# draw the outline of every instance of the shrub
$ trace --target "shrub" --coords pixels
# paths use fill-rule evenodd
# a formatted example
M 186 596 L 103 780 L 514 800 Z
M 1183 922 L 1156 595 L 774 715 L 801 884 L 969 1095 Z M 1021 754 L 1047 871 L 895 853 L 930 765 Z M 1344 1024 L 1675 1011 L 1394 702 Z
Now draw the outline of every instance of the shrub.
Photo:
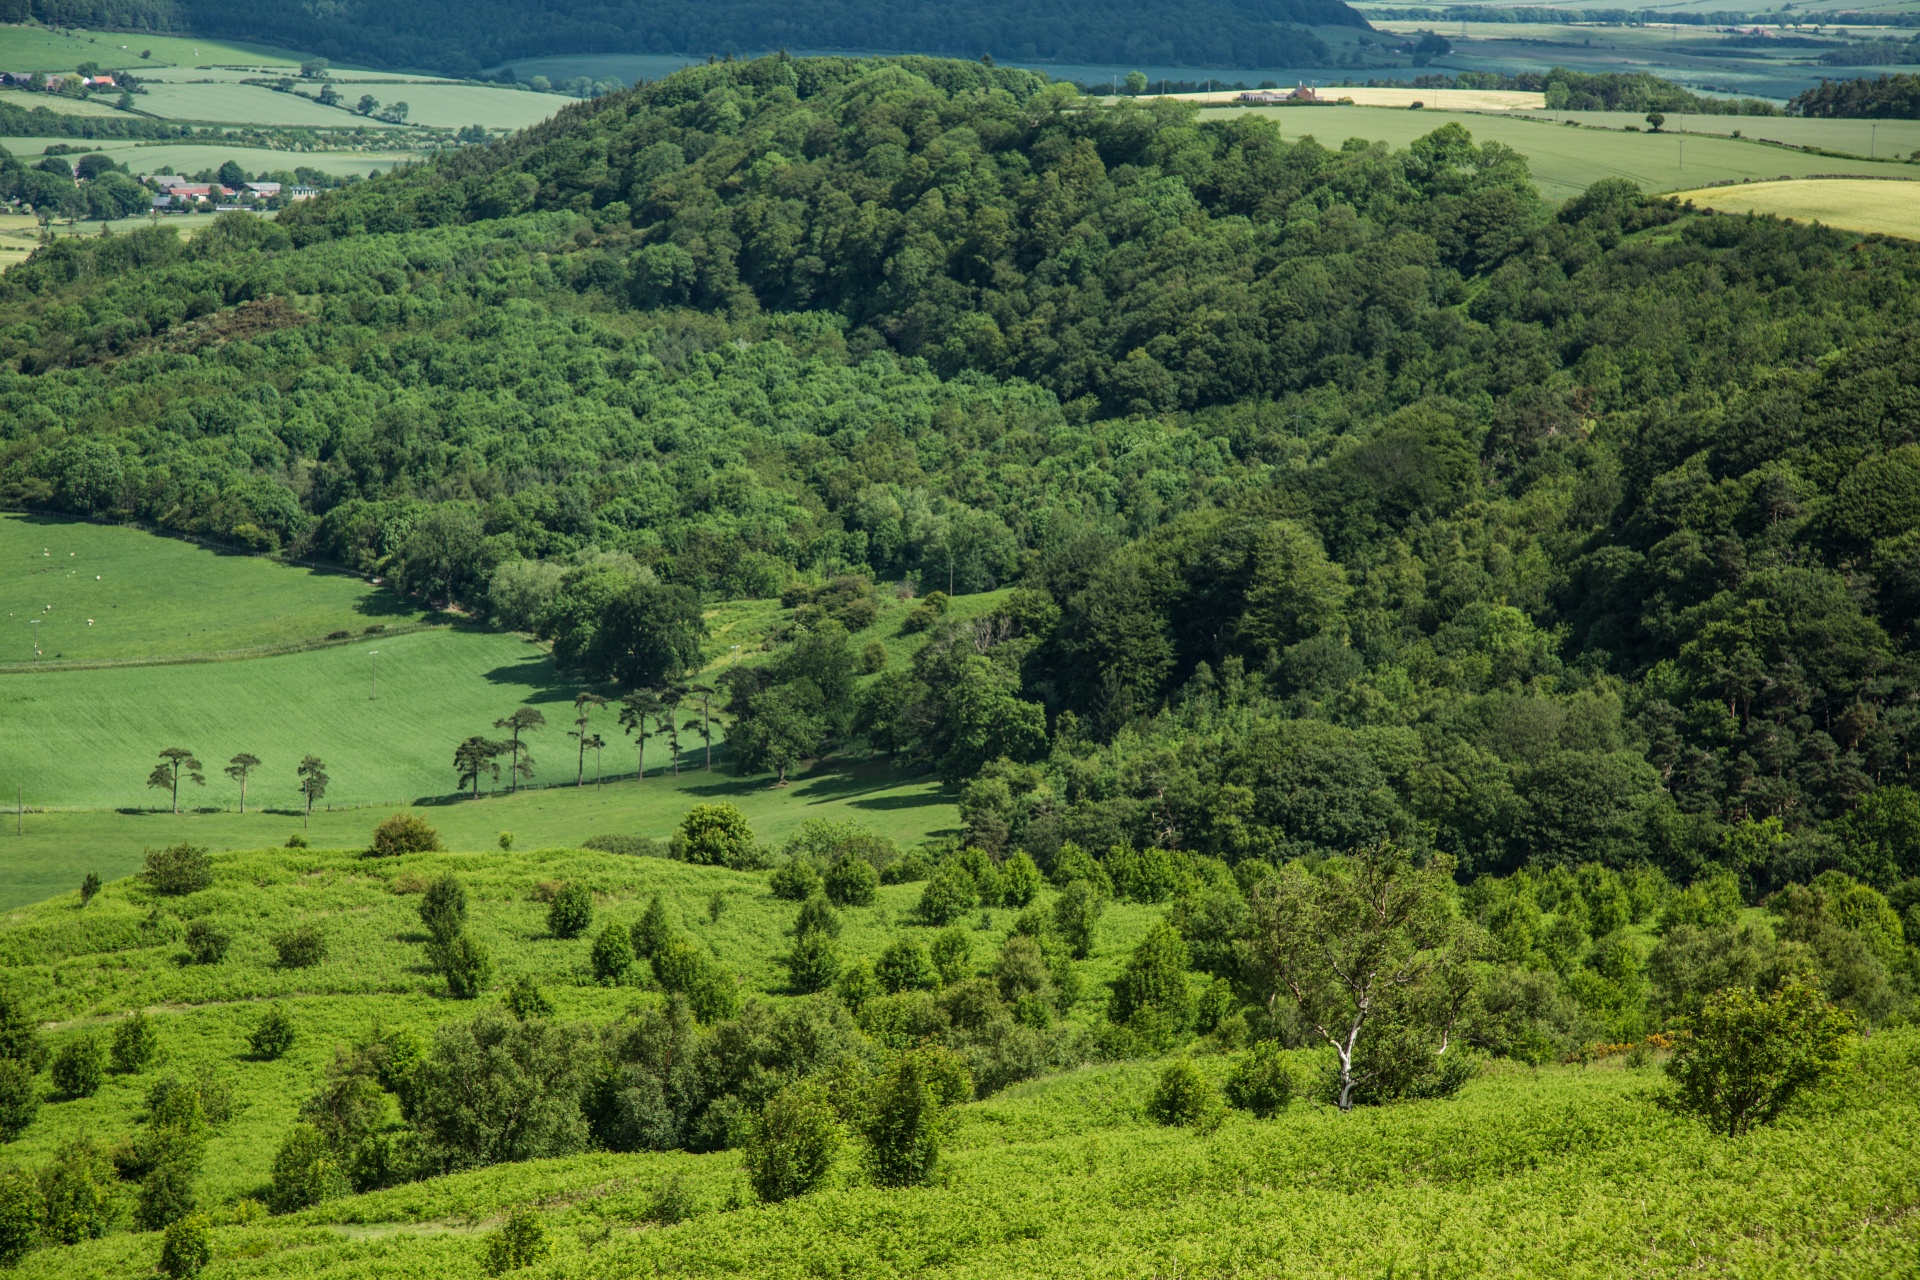
M 951 1122 L 946 1108 L 971 1096 L 972 1080 L 952 1052 L 939 1049 L 922 1049 L 903 1053 L 883 1070 L 870 1091 L 861 1127 L 868 1146 L 869 1172 L 876 1183 L 883 1186 L 920 1185 L 930 1181 L 937 1166 L 940 1146 Z
M 795 855 L 775 869 L 770 878 L 770 888 L 775 898 L 792 901 L 804 901 L 822 887 L 822 876 L 810 857 Z
M 924 850 L 917 848 L 907 852 L 899 860 L 884 867 L 880 874 L 881 883 L 889 885 L 922 882 L 928 880 L 934 869 L 933 860 Z
M 419 816 L 411 813 L 395 813 L 380 823 L 374 830 L 370 855 L 377 857 L 389 857 L 420 852 L 437 852 L 443 849 L 437 830 Z
M 97 873 L 90 872 L 84 877 L 80 890 L 81 904 L 83 908 L 97 895 L 102 885 L 102 881 Z
M 324 933 L 318 925 L 309 923 L 275 934 L 270 940 L 281 967 L 291 969 L 314 967 L 326 959 L 328 947 Z
M 422 923 L 432 938 L 445 941 L 457 935 L 464 925 L 467 913 L 466 893 L 460 881 L 450 873 L 444 873 L 427 884 L 417 910 Z
M 187 1280 L 200 1274 L 211 1262 L 212 1252 L 209 1223 L 202 1214 L 189 1214 L 169 1224 L 164 1232 L 158 1269 L 174 1280 Z
M 832 938 L 838 938 L 842 930 L 842 921 L 823 893 L 807 899 L 797 914 L 792 931 L 796 937 L 815 932 L 822 933 Z
M 0 985 L 0 1059 L 18 1061 L 26 1065 L 30 1071 L 37 1072 L 45 1065 L 47 1052 L 39 1030 L 39 1023 L 17 993 Z
M 541 1018 L 552 1018 L 556 1009 L 537 984 L 529 976 L 521 975 L 514 980 L 503 999 L 504 1006 L 519 1021 Z
M 1114 986 L 1108 1015 L 1115 1024 L 1135 1025 L 1144 1033 L 1151 1024 L 1153 1031 L 1149 1038 L 1160 1042 L 1169 1033 L 1176 1034 L 1189 1028 L 1193 1018 L 1193 1003 L 1186 977 L 1188 954 L 1184 940 L 1173 927 L 1162 920 L 1135 949 Z
M 977 889 L 971 876 L 956 862 L 949 862 L 938 869 L 927 883 L 916 909 L 919 918 L 925 923 L 936 927 L 950 924 L 978 904 Z
M 211 860 L 206 849 L 182 842 L 162 849 L 146 851 L 142 878 L 154 892 L 168 896 L 183 896 L 207 888 L 212 882 Z
M 651 959 L 672 935 L 667 920 L 663 901 L 660 895 L 654 894 L 641 918 L 631 927 L 630 935 L 635 957 Z
M 502 1226 L 487 1235 L 483 1255 L 483 1266 L 490 1276 L 528 1267 L 546 1258 L 552 1250 L 543 1225 L 537 1214 L 531 1208 L 519 1208 L 512 1212 Z
M 651 1199 L 645 1214 L 645 1220 L 661 1226 L 670 1226 L 694 1217 L 699 1211 L 699 1204 L 682 1174 L 674 1174 Z
M 197 1205 L 193 1185 L 194 1170 L 184 1160 L 166 1159 L 152 1167 L 142 1181 L 136 1204 L 134 1218 L 137 1227 L 144 1231 L 159 1231 L 192 1214 Z
M 843 1130 L 825 1089 L 816 1081 L 805 1079 L 778 1092 L 751 1123 L 745 1147 L 745 1162 L 749 1180 L 761 1201 L 772 1203 L 803 1195 L 815 1189 L 829 1176 L 844 1144 Z
M 111 1057 L 115 1069 L 123 1073 L 136 1073 L 151 1064 L 158 1054 L 158 1036 L 151 1019 L 142 1011 L 134 1011 L 114 1026 L 111 1044 Z
M 293 1019 L 286 1007 L 276 1002 L 269 1005 L 247 1038 L 250 1050 L 255 1057 L 265 1060 L 272 1060 L 283 1056 L 294 1043 L 296 1032 Z
M 582 848 L 611 853 L 623 856 L 664 858 L 669 856 L 668 846 L 653 838 L 633 835 L 615 834 L 606 834 L 589 837 L 581 842 Z
M 955 927 L 945 929 L 934 938 L 930 948 L 930 958 L 941 985 L 953 985 L 971 975 L 971 939 L 965 930 Z
M 84 1136 L 63 1146 L 40 1174 L 40 1188 L 44 1203 L 43 1233 L 48 1243 L 71 1244 L 104 1236 L 113 1224 L 116 1195 L 116 1174 L 113 1164 Z
M 291 849 L 303 849 L 309 847 L 309 841 L 303 834 L 296 832 L 288 837 L 285 847 Z
M 872 966 L 864 960 L 842 970 L 835 984 L 836 995 L 849 1010 L 858 1015 L 866 1004 L 880 994 L 881 989 L 874 975 Z
M 861 669 L 864 673 L 873 674 L 884 670 L 889 660 L 888 652 L 882 642 L 876 640 L 867 642 L 861 650 Z
M 476 999 L 490 982 L 492 974 L 490 953 L 464 929 L 448 940 L 429 944 L 429 954 L 447 982 L 450 995 L 458 999 Z
M 589 1048 L 574 1029 L 541 1019 L 519 1022 L 484 1007 L 470 1022 L 444 1024 L 436 1028 L 433 1048 L 413 1070 L 414 1103 L 412 1121 L 424 1144 L 426 1164 L 439 1169 L 452 1170 L 572 1154 L 585 1148 L 588 1133 L 580 1102 Z
M 837 946 L 832 936 L 818 929 L 799 933 L 786 960 L 791 988 L 798 993 L 809 994 L 825 990 L 833 985 L 840 972 Z
M 592 969 L 596 982 L 617 984 L 624 979 L 634 962 L 635 958 L 630 929 L 624 926 L 609 924 L 603 928 L 593 944 L 590 957 Z
M 1038 868 L 1027 853 L 1020 851 L 1008 858 L 1001 868 L 1001 905 L 1013 908 L 1022 908 L 1032 903 L 1039 891 L 1042 881 Z
M 0 1171 L 0 1267 L 12 1268 L 25 1258 L 36 1242 L 45 1207 L 39 1188 L 29 1175 L 19 1170 Z
M 657 949 L 651 960 L 656 979 L 666 992 L 684 994 L 696 1018 L 703 1023 L 710 1024 L 732 1017 L 738 1012 L 740 999 L 737 982 L 725 972 L 699 947 L 688 938 L 674 937 Z
M 1828 1003 L 1816 989 L 1802 982 L 1791 981 L 1767 996 L 1736 987 L 1707 997 L 1690 1033 L 1680 1041 L 1666 1069 L 1676 1087 L 1675 1106 L 1702 1119 L 1711 1130 L 1734 1137 L 1776 1118 L 1799 1093 L 1819 1085 L 1839 1068 L 1853 1029 L 1852 1016 Z
M 27 1128 L 35 1118 L 40 1104 L 32 1070 L 26 1064 L 16 1060 L 0 1060 L 0 1141 L 11 1141 Z
M 923 947 L 912 938 L 900 937 L 888 946 L 874 965 L 874 977 L 888 994 L 897 994 L 904 991 L 933 989 L 938 983 L 938 975 Z
M 216 964 L 223 960 L 231 943 L 230 935 L 209 921 L 203 919 L 189 922 L 185 934 L 185 941 L 191 961 L 197 964 Z
M 54 1056 L 51 1068 L 51 1077 L 56 1088 L 71 1098 L 91 1097 L 99 1088 L 104 1077 L 105 1055 L 97 1039 L 92 1035 L 83 1033 L 64 1043 Z
M 325 1134 L 312 1124 L 298 1123 L 292 1127 L 275 1156 L 266 1201 L 273 1213 L 289 1213 L 347 1194 L 350 1189 L 344 1172 Z
M 827 897 L 838 907 L 864 907 L 872 904 L 879 882 L 878 874 L 867 859 L 856 854 L 843 854 L 827 871 L 824 886 Z
M 1200 1128 L 1208 1127 L 1217 1120 L 1219 1109 L 1218 1095 L 1212 1084 L 1194 1063 L 1183 1058 L 1168 1065 L 1161 1073 L 1146 1108 L 1149 1116 L 1162 1125 Z
M 695 805 L 688 813 L 671 839 L 670 850 L 672 858 L 692 863 L 724 866 L 735 869 L 752 869 L 760 859 L 750 825 L 737 807 L 728 803 Z
M 503 852 L 510 852 L 514 843 L 514 835 L 510 830 L 503 830 L 498 833 L 497 842 L 498 848 Z
M 556 938 L 571 939 L 577 937 L 590 926 L 592 915 L 592 895 L 585 885 L 571 882 L 562 886 L 555 894 L 550 905 L 547 920 L 549 930 Z
M 1226 1091 L 1227 1100 L 1233 1107 L 1248 1111 L 1262 1119 L 1268 1118 L 1289 1106 L 1295 1091 L 1295 1082 L 1281 1055 L 1279 1045 L 1272 1041 L 1261 1041 L 1236 1062 L 1227 1080 Z
M 1068 883 L 1053 904 L 1053 923 L 1075 959 L 1085 959 L 1091 953 L 1096 926 L 1104 908 L 1104 900 L 1095 885 L 1085 880 L 1073 880 Z

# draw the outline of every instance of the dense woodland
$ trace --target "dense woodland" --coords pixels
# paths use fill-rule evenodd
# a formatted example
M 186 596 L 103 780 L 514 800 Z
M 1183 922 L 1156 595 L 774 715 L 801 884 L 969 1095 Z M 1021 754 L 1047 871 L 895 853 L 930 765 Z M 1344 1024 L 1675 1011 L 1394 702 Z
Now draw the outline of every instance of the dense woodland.
M 641 639 L 686 623 L 691 600 L 787 593 L 803 635 L 726 691 L 742 766 L 859 743 L 941 771 L 963 792 L 973 842 L 991 851 L 1158 846 L 1237 861 L 1318 854 L 1386 837 L 1455 857 L 1463 876 L 1522 868 L 1655 865 L 1682 882 L 1725 867 L 1751 896 L 1833 867 L 1891 891 L 1920 869 L 1914 806 L 1920 498 L 1913 246 L 1754 219 L 1702 216 L 1608 181 L 1558 210 L 1541 204 L 1519 156 L 1448 125 L 1403 151 L 1289 140 L 1253 117 L 1204 124 L 1172 102 L 1093 109 L 1034 77 L 978 64 L 777 59 L 711 66 L 578 107 L 515 140 L 338 192 L 265 223 L 236 217 L 184 245 L 164 231 L 57 243 L 0 281 L 5 499 L 160 524 L 384 571 L 416 592 L 553 634 L 600 677 L 669 675 L 687 648 L 591 639 L 616 602 Z M 950 622 L 932 596 L 916 616 L 932 640 L 911 666 L 861 680 L 859 595 L 903 581 L 923 594 L 1016 588 L 985 620 Z
M 22 21 L 29 15 L 54 25 L 185 31 L 266 42 L 358 64 L 386 67 L 422 67 L 464 75 L 536 55 L 583 53 L 727 54 L 764 52 L 775 48 L 930 52 L 962 56 L 1122 63 L 1260 67 L 1325 65 L 1328 50 L 1307 25 L 1368 26 L 1344 0 L 1198 0 L 1174 10 L 1136 0 L 1114 3 L 1055 0 L 1032 4 L 927 5 L 904 8 L 871 0 L 837 0 L 798 7 L 748 0 L 713 3 L 586 3 L 581 0 L 434 2 L 395 6 L 359 0 L 321 6 L 285 0 L 0 0 L 0 21 Z
M 1896 119 L 1920 119 L 1920 74 L 1895 74 L 1831 81 L 1824 80 L 1815 88 L 1804 91 L 1789 103 L 1791 113 L 1814 117 Z

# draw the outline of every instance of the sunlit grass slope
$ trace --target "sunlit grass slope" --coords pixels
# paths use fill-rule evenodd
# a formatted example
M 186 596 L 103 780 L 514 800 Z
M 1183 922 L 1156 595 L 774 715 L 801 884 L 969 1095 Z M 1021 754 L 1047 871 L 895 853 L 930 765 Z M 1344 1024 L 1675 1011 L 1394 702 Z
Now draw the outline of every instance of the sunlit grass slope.
M 1657 1106 L 1658 1074 L 1618 1066 L 1493 1069 L 1456 1098 L 1339 1115 L 1307 1101 L 1264 1123 L 1236 1113 L 1211 1134 L 1157 1127 L 1143 1113 L 1158 1063 L 1089 1067 L 964 1106 L 937 1185 L 906 1191 L 868 1187 L 850 1165 L 830 1189 L 778 1206 L 757 1206 L 744 1188 L 738 1153 L 593 1154 L 482 1170 L 328 1203 L 294 1216 L 241 1225 L 232 1206 L 266 1180 L 274 1150 L 334 1049 L 380 1023 L 425 1027 L 476 1009 L 444 998 L 422 966 L 414 896 L 395 893 L 400 877 L 456 869 L 468 882 L 474 931 L 494 950 L 502 977 L 535 976 L 568 1019 L 605 1020 L 650 993 L 585 984 L 587 942 L 548 938 L 534 888 L 542 879 L 582 879 L 596 890 L 596 921 L 630 922 L 657 890 L 674 920 L 757 992 L 776 992 L 791 905 L 770 898 L 765 876 L 584 853 L 417 855 L 384 863 L 324 852 L 268 851 L 219 857 L 216 886 L 188 901 L 157 904 L 134 884 L 115 884 L 83 911 L 73 895 L 0 920 L 0 965 L 50 995 L 53 1041 L 135 1006 L 157 1017 L 167 1060 L 84 1101 L 51 1102 L 6 1155 L 33 1165 L 81 1129 L 108 1141 L 134 1126 L 146 1087 L 167 1071 L 228 1082 L 240 1106 L 213 1138 L 199 1192 L 216 1223 L 214 1277 L 480 1276 L 481 1234 L 515 1205 L 537 1208 L 555 1250 L 529 1277 L 732 1276 L 1434 1276 L 1853 1276 L 1909 1274 L 1920 1239 L 1920 1034 L 1894 1030 L 1876 1035 L 1838 1085 L 1782 1124 L 1731 1142 Z M 118 1232 L 95 1242 L 30 1255 L 19 1274 L 74 1279 L 145 1274 L 158 1256 L 157 1236 Z M 1156 909 L 1117 906 L 1103 922 L 1078 1018 L 1089 1017 Z M 897 886 L 847 916 L 846 951 L 869 956 L 904 927 L 919 886 Z M 243 1057 L 243 1036 L 267 996 L 289 1000 L 302 1030 L 292 1054 L 271 1064 Z M 307 919 L 324 922 L 334 953 L 321 967 L 290 973 L 267 965 L 269 933 Z M 174 905 L 235 930 L 234 950 L 218 968 L 180 966 Z M 697 1214 L 670 1228 L 648 1222 L 651 1201 L 675 1177 L 690 1191 Z M 985 967 L 1008 922 L 974 934 L 976 966 Z M 1207 1074 L 1224 1077 L 1229 1059 L 1201 1056 Z

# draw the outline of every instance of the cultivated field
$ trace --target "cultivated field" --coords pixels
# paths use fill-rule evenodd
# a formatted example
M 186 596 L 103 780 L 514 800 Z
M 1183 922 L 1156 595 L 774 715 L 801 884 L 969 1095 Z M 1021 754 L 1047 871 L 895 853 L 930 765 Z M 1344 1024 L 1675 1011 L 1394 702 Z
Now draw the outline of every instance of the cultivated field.
M 1797 146 L 1811 146 L 1881 160 L 1910 158 L 1920 151 L 1920 121 L 1721 116 L 1671 112 L 1663 129 L 1669 133 L 1728 136 L 1738 133 L 1742 138 Z M 1619 130 L 1628 125 L 1644 125 L 1643 116 L 1616 112 L 1528 112 L 1558 124 L 1570 120 L 1590 127 Z
M 1331 101 L 1350 100 L 1355 106 L 1406 108 L 1417 102 L 1434 109 L 1494 112 L 1544 108 L 1544 95 L 1539 93 L 1491 90 L 1374 88 L 1331 86 L 1318 89 L 1320 96 Z M 1167 94 L 1168 98 L 1206 104 L 1233 103 L 1241 90 Z
M 1920 240 L 1920 183 L 1839 179 L 1754 183 L 1676 193 L 1700 205 L 1725 213 L 1756 213 L 1816 222 L 1847 230 L 1879 233 Z
M 1570 198 L 1601 178 L 1624 177 L 1651 191 L 1680 190 L 1715 181 L 1807 176 L 1820 174 L 1908 176 L 1908 166 L 1810 154 L 1747 140 L 1585 128 L 1489 114 L 1334 107 L 1318 108 L 1239 108 L 1275 117 L 1289 140 L 1310 134 L 1326 145 L 1336 147 L 1347 138 L 1360 137 L 1399 148 L 1451 121 L 1468 128 L 1477 142 L 1498 141 L 1526 155 L 1533 177 L 1545 196 L 1556 201 Z M 1202 113 L 1212 118 L 1232 109 L 1214 108 Z

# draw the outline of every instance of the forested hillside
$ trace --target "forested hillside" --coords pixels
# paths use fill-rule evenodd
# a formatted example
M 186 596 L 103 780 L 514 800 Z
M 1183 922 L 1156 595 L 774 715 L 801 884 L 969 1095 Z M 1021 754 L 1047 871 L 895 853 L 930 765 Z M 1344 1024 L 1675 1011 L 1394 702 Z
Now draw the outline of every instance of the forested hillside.
M 1335 152 L 1250 117 L 1203 125 L 1177 103 L 1093 108 L 1029 75 L 967 63 L 771 59 L 709 66 L 576 108 L 522 137 L 320 198 L 269 223 L 237 217 L 184 245 L 164 231 L 58 243 L 0 280 L 0 403 L 9 426 L 0 489 L 6 500 L 130 517 L 382 570 L 421 593 L 506 613 L 590 654 L 576 632 L 634 580 L 653 603 L 783 593 L 812 637 L 734 679 L 728 732 L 743 764 L 858 741 L 941 770 L 963 791 L 971 842 L 989 851 L 1158 846 L 1238 860 L 1340 851 L 1382 836 L 1455 856 L 1464 875 L 1529 865 L 1657 865 L 1682 881 L 1726 867 L 1753 893 L 1836 867 L 1890 891 L 1920 872 L 1913 619 L 1920 608 L 1920 409 L 1914 245 L 1692 212 L 1607 182 L 1563 208 L 1542 207 L 1519 156 L 1447 126 L 1399 154 L 1353 142 Z M 983 622 L 918 615 L 933 641 L 856 694 L 852 673 L 866 579 L 961 593 L 1020 587 Z
M 1195 0 L 1178 6 L 1140 1 L 1050 0 L 900 7 L 871 0 L 836 0 L 797 6 L 754 0 L 588 3 L 578 0 L 424 2 L 398 6 L 359 0 L 320 5 L 284 0 L 0 0 L 0 20 L 19 21 L 30 15 L 50 24 L 183 31 L 268 42 L 369 66 L 425 67 L 462 75 L 541 54 L 596 53 L 721 54 L 786 48 L 925 52 L 968 57 L 1257 67 L 1326 65 L 1327 48 L 1305 25 L 1366 26 L 1365 20 L 1342 0 Z

